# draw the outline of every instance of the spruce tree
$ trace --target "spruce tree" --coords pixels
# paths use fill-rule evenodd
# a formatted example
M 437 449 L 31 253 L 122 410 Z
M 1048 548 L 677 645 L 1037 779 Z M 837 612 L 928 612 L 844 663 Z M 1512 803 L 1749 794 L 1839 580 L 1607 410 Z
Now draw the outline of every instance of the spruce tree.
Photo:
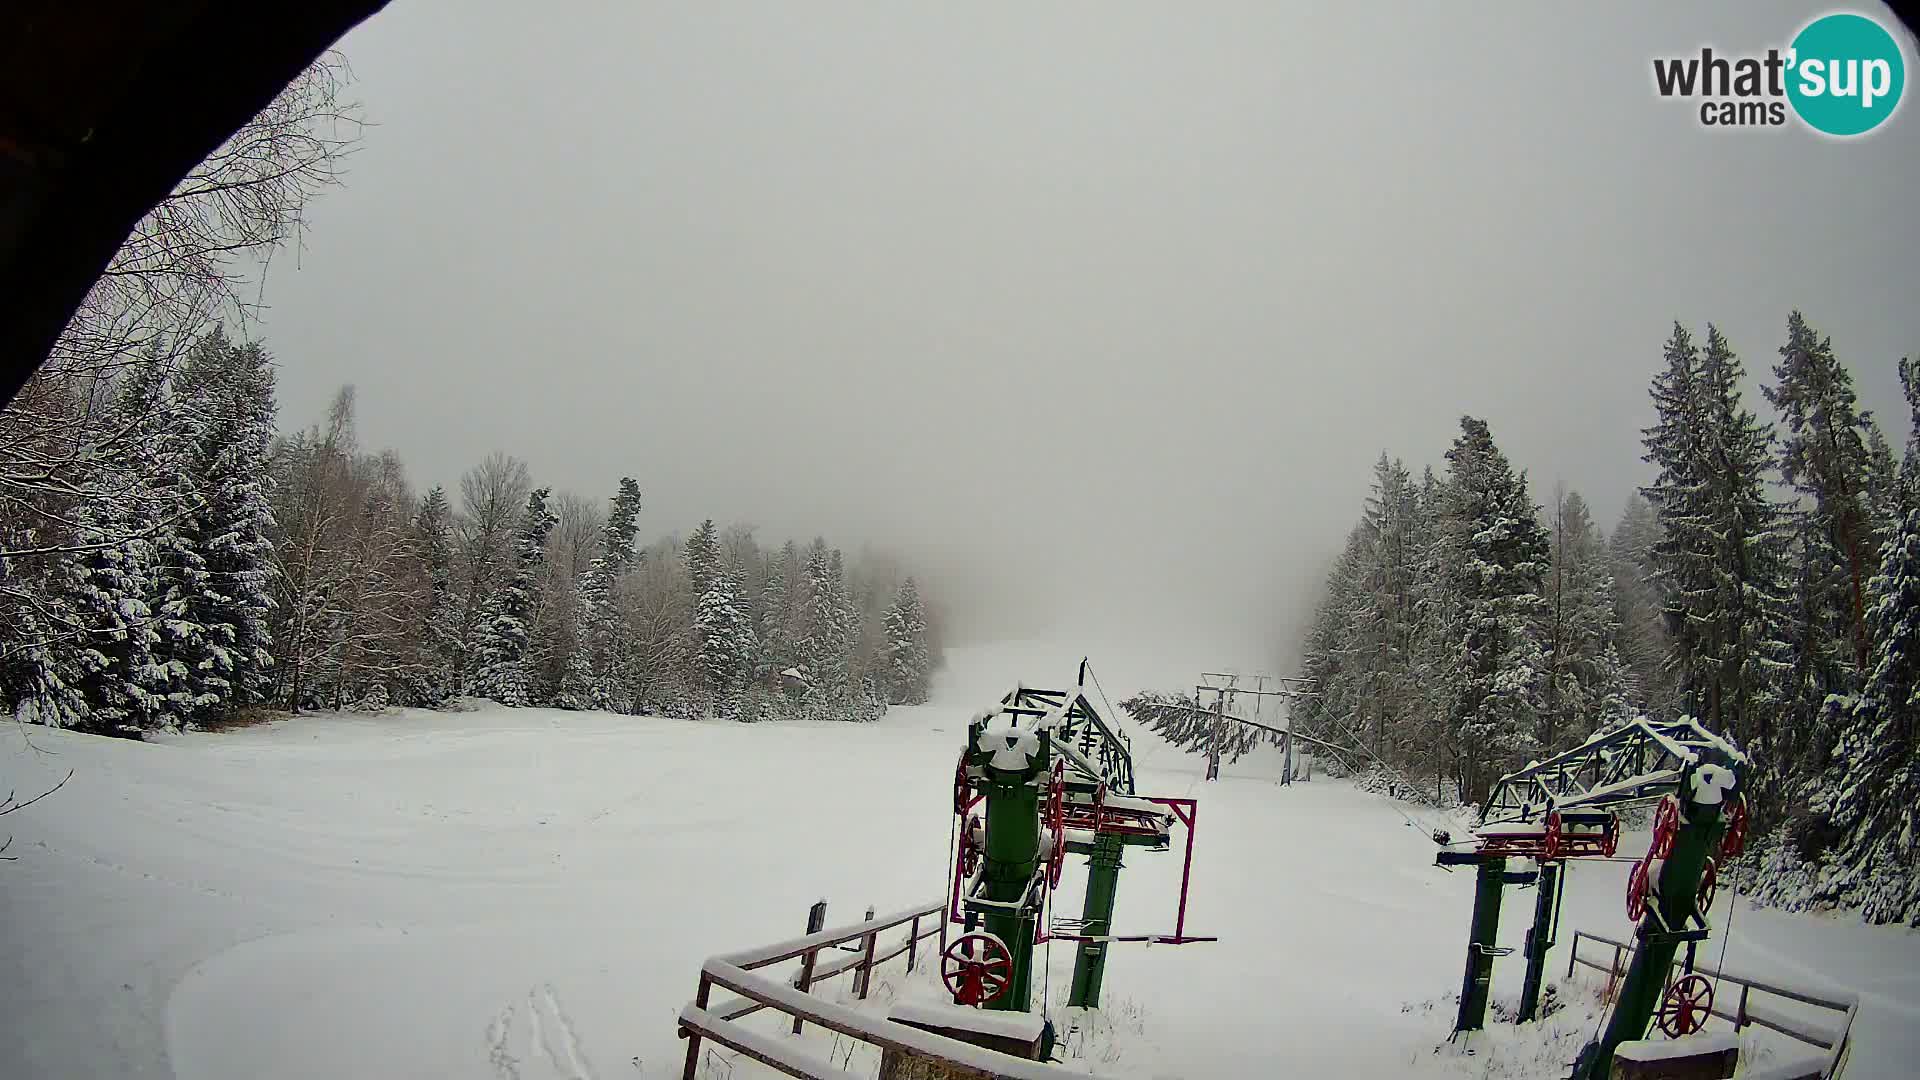
M 600 555 L 580 578 L 576 633 L 580 646 L 571 653 L 556 701 L 562 708 L 603 709 L 625 712 L 632 709 L 632 696 L 627 687 L 628 651 L 613 599 L 614 587 L 635 561 L 634 546 L 642 497 L 635 478 L 622 477 L 600 537 Z
M 438 705 L 453 694 L 459 670 L 459 607 L 453 579 L 453 532 L 452 507 L 443 488 L 436 485 L 423 497 L 414 521 L 414 544 L 427 581 L 428 594 L 422 651 L 423 667 L 416 693 L 420 705 Z
M 1824 802 L 1829 834 L 1838 839 L 1823 855 L 1819 894 L 1813 900 L 1858 904 L 1868 922 L 1920 922 L 1920 880 L 1911 871 L 1920 850 L 1920 758 L 1916 758 L 1916 729 L 1920 727 L 1920 510 L 1909 511 L 1886 543 L 1876 576 L 1870 582 L 1872 601 L 1868 617 L 1872 646 L 1872 668 L 1861 692 L 1849 707 L 1818 804 Z
M 1809 515 L 1802 515 L 1793 534 L 1784 630 L 1791 664 L 1780 678 L 1777 733 L 1771 761 L 1763 779 L 1769 800 L 1776 800 L 1781 792 L 1823 769 L 1837 735 L 1834 703 L 1851 697 L 1859 682 L 1850 632 L 1851 612 L 1846 589 L 1835 586 L 1846 581 L 1844 559 L 1830 546 L 1828 533 Z
M 1550 568 L 1545 585 L 1542 637 L 1547 653 L 1548 672 L 1543 688 L 1543 707 L 1539 738 L 1542 754 L 1554 754 L 1625 718 L 1628 708 L 1623 670 L 1615 645 L 1618 630 L 1613 597 L 1614 583 L 1605 545 L 1579 492 L 1567 492 L 1558 497 L 1550 543 Z
M 707 592 L 720 568 L 720 557 L 718 531 L 713 519 L 706 519 L 686 541 L 685 555 L 689 577 L 695 596 L 702 596 Z
M 1671 719 L 1678 711 L 1676 671 L 1670 661 L 1672 643 L 1662 614 L 1666 605 L 1654 555 L 1661 536 L 1659 521 L 1651 504 L 1637 493 L 1629 495 L 1620 519 L 1608 541 L 1609 561 L 1613 577 L 1616 626 L 1616 650 L 1622 664 L 1629 705 L 1663 719 Z
M 1840 561 L 1834 581 L 1824 586 L 1844 595 L 1842 605 L 1849 615 L 1846 627 L 1859 670 L 1866 667 L 1868 642 L 1865 624 L 1866 584 L 1877 559 L 1879 544 L 1873 502 L 1876 476 L 1871 447 L 1874 432 L 1869 413 L 1859 410 L 1850 372 L 1835 357 L 1830 339 L 1820 336 L 1797 310 L 1789 317 L 1787 342 L 1779 351 L 1781 361 L 1773 367 L 1776 383 L 1763 391 L 1782 419 L 1779 461 L 1782 478 L 1807 501 L 1806 513 Z M 1848 692 L 1852 686 L 1835 686 L 1832 692 Z
M 1783 641 L 1785 557 L 1779 509 L 1768 496 L 1772 430 L 1741 405 L 1742 366 L 1723 336 L 1709 325 L 1706 349 L 1696 348 L 1685 328 L 1676 325 L 1666 351 L 1667 366 L 1653 382 L 1658 422 L 1646 432 L 1647 458 L 1661 469 L 1657 480 L 1642 492 L 1657 509 L 1663 533 L 1654 553 L 1680 666 L 1683 707 L 1711 729 L 1726 733 L 1764 761 L 1774 757 L 1774 717 L 1788 649 Z
M 51 697 L 52 721 L 84 731 L 126 735 L 177 724 L 186 718 L 174 708 L 172 670 L 156 658 L 160 625 L 150 605 L 156 590 L 156 540 L 172 534 L 188 507 L 179 502 L 187 493 L 183 484 L 155 487 L 156 479 L 178 480 L 183 450 L 173 428 L 182 422 L 180 402 L 162 364 L 137 365 L 124 380 L 113 409 L 115 422 L 138 434 L 130 453 L 119 463 L 109 497 L 82 502 L 73 510 L 75 555 L 60 565 L 56 587 L 39 614 L 56 618 L 58 630 L 39 657 L 52 668 L 42 682 L 66 690 Z
M 1479 802 L 1500 773 L 1522 763 L 1539 749 L 1537 733 L 1546 660 L 1537 635 L 1543 581 L 1549 555 L 1548 540 L 1528 493 L 1525 475 L 1514 471 L 1483 421 L 1468 415 L 1461 420 L 1462 433 L 1446 454 L 1449 465 L 1447 527 L 1453 534 L 1453 582 L 1461 602 L 1460 646 L 1462 682 L 1454 714 L 1455 735 L 1464 756 L 1465 797 Z
M 1347 542 L 1330 567 L 1305 647 L 1303 674 L 1316 688 L 1325 718 L 1335 719 L 1349 729 L 1359 730 L 1364 714 L 1364 690 L 1367 679 L 1365 642 L 1356 631 L 1360 612 L 1368 601 L 1366 579 L 1369 545 L 1364 525 L 1357 524 L 1349 531 Z M 1304 724 L 1302 730 L 1312 734 L 1332 735 L 1315 726 L 1322 718 L 1316 715 Z
M 853 640 L 849 632 L 849 602 L 844 592 L 843 561 L 837 549 L 830 549 L 818 538 L 809 551 L 803 575 L 805 595 L 800 618 L 802 631 L 798 646 L 808 684 L 809 711 L 817 718 L 843 718 L 854 695 L 850 655 Z
M 1410 645 L 1409 678 L 1418 692 L 1416 717 L 1404 740 L 1413 753 L 1426 761 L 1434 779 L 1436 804 L 1442 799 L 1441 784 L 1450 762 L 1458 774 L 1460 759 L 1451 724 L 1464 682 L 1457 658 L 1459 654 L 1461 602 L 1453 587 L 1453 533 L 1444 527 L 1450 496 L 1430 466 L 1424 470 L 1415 503 L 1414 598 L 1415 619 Z
M 514 570 L 504 587 L 489 599 L 483 611 L 477 638 L 478 665 L 473 684 L 474 693 L 507 706 L 527 705 L 531 679 L 527 663 L 529 623 L 535 601 L 536 582 L 544 560 L 547 538 L 557 520 L 547 506 L 550 489 L 543 487 L 532 491 L 513 541 Z
M 1876 537 L 1885 537 L 1897 528 L 1905 510 L 1900 464 L 1879 424 L 1870 424 L 1868 431 L 1868 469 L 1866 497 Z
M 700 598 L 695 621 L 698 649 L 695 662 L 702 677 L 707 698 L 724 715 L 736 715 L 743 685 L 758 647 L 754 630 L 742 603 L 736 579 L 731 572 L 720 568 L 712 573 L 707 588 Z
M 1909 415 L 1909 433 L 1900 470 L 1900 502 L 1902 514 L 1920 507 L 1920 362 L 1909 358 L 1899 360 L 1898 373 Z
M 798 617 L 797 595 L 801 592 L 799 555 L 796 545 L 789 539 L 774 560 L 763 591 L 758 639 L 761 649 L 760 667 L 775 675 L 796 667 L 804 661 L 799 657 L 795 629 Z
M 148 605 L 156 636 L 148 681 L 154 696 L 152 720 L 157 727 L 183 726 L 214 711 L 227 699 L 228 683 L 217 666 L 216 649 L 223 644 L 202 620 L 204 596 L 214 587 L 207 559 L 209 547 L 195 520 L 207 505 L 200 489 L 200 453 L 207 444 L 204 434 L 212 407 L 204 395 L 191 397 L 157 375 L 146 408 L 152 410 L 152 470 L 145 484 L 150 499 Z M 200 348 L 224 347 L 224 337 L 201 343 Z
M 275 435 L 274 377 L 270 359 L 258 344 L 232 345 L 217 331 L 192 351 L 182 376 L 185 390 L 203 412 L 204 420 L 197 428 L 193 467 L 199 505 L 181 524 L 182 540 L 194 547 L 205 568 L 204 587 L 187 599 L 188 617 L 204 630 L 206 656 L 197 666 L 200 695 L 211 710 L 265 701 L 271 688 L 272 638 L 268 620 L 274 606 L 270 590 L 276 523 L 270 496 L 268 459 Z
M 1354 640 L 1352 663 L 1355 705 L 1360 711 L 1353 726 L 1364 734 L 1375 754 L 1390 754 L 1389 740 L 1398 737 L 1416 690 L 1408 676 L 1414 616 L 1415 490 L 1405 465 L 1382 453 L 1376 464 L 1374 481 L 1360 525 L 1365 548 L 1358 568 L 1362 593 L 1353 602 L 1348 630 Z
M 921 704 L 927 700 L 931 673 L 931 658 L 927 642 L 928 624 L 915 581 L 910 575 L 902 584 L 895 600 L 885 614 L 885 636 L 881 664 L 889 704 Z

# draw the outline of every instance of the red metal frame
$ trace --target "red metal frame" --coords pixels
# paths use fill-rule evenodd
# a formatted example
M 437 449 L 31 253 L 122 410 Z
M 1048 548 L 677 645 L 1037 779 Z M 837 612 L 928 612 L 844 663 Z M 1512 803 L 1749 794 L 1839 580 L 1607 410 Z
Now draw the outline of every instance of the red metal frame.
M 1644 859 L 1636 862 L 1628 875 L 1626 896 L 1627 912 L 1631 921 L 1638 925 L 1646 914 L 1648 897 L 1651 889 L 1650 860 Z
M 1550 812 L 1537 831 L 1520 834 L 1504 833 L 1480 836 L 1480 852 L 1487 854 L 1529 857 L 1544 861 L 1593 856 L 1609 857 L 1617 849 L 1619 826 L 1617 817 L 1609 815 L 1599 832 L 1586 831 L 1587 821 L 1564 821 L 1557 812 Z
M 962 834 L 956 838 L 956 849 L 953 855 L 954 871 L 948 915 L 948 923 L 964 923 L 964 917 L 961 912 L 961 895 L 966 875 L 959 849 L 967 840 Z M 959 827 L 962 832 L 966 829 L 972 811 L 984 802 L 985 794 L 973 795 L 959 813 L 960 821 Z
M 1175 945 L 1189 943 L 1219 941 L 1217 936 L 1186 935 L 1184 927 L 1191 880 L 1192 859 L 1197 829 L 1197 800 L 1192 798 L 1142 797 L 1147 801 L 1167 807 L 1187 832 L 1175 928 L 1172 934 L 1094 936 L 1082 934 L 1055 933 L 1037 926 L 1036 944 L 1055 939 L 1075 941 L 1146 942 Z M 1161 835 L 1159 828 L 1146 829 L 1137 824 L 1147 816 L 1143 811 L 1105 807 L 1096 802 L 1094 822 L 1103 831 L 1135 835 Z M 1120 815 L 1122 819 L 1111 822 L 1101 816 L 1102 812 Z M 1075 825 L 1070 809 L 1067 825 L 1071 828 L 1085 828 Z
M 1744 851 L 1744 843 L 1748 826 L 1748 811 L 1744 796 L 1735 796 L 1732 806 L 1727 812 L 1727 825 L 1721 841 L 1721 852 L 1724 857 L 1736 857 Z
M 1652 858 L 1663 859 L 1670 855 L 1676 838 L 1679 825 L 1680 812 L 1678 800 L 1669 794 L 1658 803 L 1652 829 L 1649 853 Z

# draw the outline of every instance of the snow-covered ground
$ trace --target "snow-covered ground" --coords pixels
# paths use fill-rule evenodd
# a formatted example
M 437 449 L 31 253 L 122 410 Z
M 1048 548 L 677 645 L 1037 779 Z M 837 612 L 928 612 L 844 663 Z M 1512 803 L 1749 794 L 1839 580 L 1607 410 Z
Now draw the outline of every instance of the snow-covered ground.
M 895 711 L 877 725 L 733 725 L 524 710 L 304 718 L 243 731 L 138 744 L 9 727 L 0 756 L 0 791 L 74 776 L 56 796 L 0 822 L 19 861 L 0 865 L 0 1077 L 178 1077 L 188 1080 L 372 1077 L 640 1078 L 678 1075 L 682 1048 L 673 1025 L 704 956 L 795 935 L 812 900 L 828 897 L 832 924 L 941 895 L 950 822 L 951 770 L 968 715 L 1020 677 L 1041 684 L 1069 680 L 1075 656 L 1025 645 L 955 650 L 935 705 Z M 1332 782 L 1276 786 L 1274 761 L 1249 757 L 1214 785 L 1199 783 L 1199 762 L 1137 734 L 1142 791 L 1202 798 L 1189 931 L 1221 935 L 1220 944 L 1120 948 L 1108 968 L 1106 1014 L 1071 1043 L 1090 1067 L 1189 1077 L 1449 1075 L 1560 1075 L 1595 1015 L 1579 1001 L 1549 1024 L 1560 1043 L 1493 1030 L 1471 1056 L 1444 1044 L 1460 974 L 1472 879 L 1433 868 L 1428 816 Z M 1858 989 L 1865 998 L 1849 1078 L 1910 1076 L 1920 1047 L 1920 935 L 1749 909 L 1734 913 L 1730 966 Z M 1177 854 L 1129 854 L 1116 923 L 1120 933 L 1170 930 L 1179 870 Z M 1622 864 L 1576 867 L 1562 926 L 1623 936 Z M 1112 698 L 1143 685 L 1178 686 L 1194 675 L 1107 658 L 1095 658 Z M 1533 894 L 1509 893 L 1502 943 L 1519 945 Z M 1518 998 L 1519 954 L 1500 962 L 1498 998 Z M 1072 950 L 1053 951 L 1050 996 L 1062 998 Z M 893 975 L 881 994 L 927 992 L 927 982 Z M 1078 909 L 1077 875 L 1070 872 L 1059 902 Z M 1549 970 L 1565 972 L 1564 943 Z

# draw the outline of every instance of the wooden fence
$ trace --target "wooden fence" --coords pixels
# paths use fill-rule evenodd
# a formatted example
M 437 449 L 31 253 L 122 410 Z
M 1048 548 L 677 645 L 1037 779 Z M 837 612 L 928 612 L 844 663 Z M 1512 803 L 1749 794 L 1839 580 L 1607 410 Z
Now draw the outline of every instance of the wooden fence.
M 1852 1024 L 1860 1007 L 1857 994 L 1820 994 L 1778 985 L 1698 963 L 1693 970 L 1721 984 L 1736 985 L 1741 992 L 1731 1012 L 1726 1010 L 1718 988 L 1710 1014 L 1731 1022 L 1736 1031 L 1754 1025 L 1772 1030 L 1823 1052 L 1804 1064 L 1764 1070 L 1771 1080 L 1796 1080 L 1837 1077 L 1846 1061 Z M 1608 973 L 1609 995 L 1626 972 L 1633 945 L 1592 933 L 1575 930 L 1569 950 L 1568 977 L 1572 976 L 1576 964 Z M 1831 1024 L 1799 1015 L 1769 999 L 1781 998 L 1836 1015 Z M 1582 940 L 1611 949 L 1611 957 L 1603 962 L 1580 954 Z
M 766 1008 L 791 1017 L 795 1035 L 808 1022 L 872 1045 L 925 1055 L 1012 1080 L 1089 1080 L 1088 1074 L 1004 1054 L 901 1024 L 813 996 L 811 989 L 847 971 L 855 972 L 857 994 L 866 998 L 875 968 L 905 953 L 909 970 L 938 951 L 920 943 L 941 933 L 946 910 L 943 901 L 895 913 L 832 929 L 818 929 L 823 917 L 810 917 L 807 936 L 707 960 L 703 966 L 694 999 L 679 1016 L 680 1035 L 689 1040 L 682 1080 L 695 1079 L 703 1039 L 725 1046 L 788 1075 L 808 1080 L 851 1080 L 853 1075 L 795 1040 L 739 1024 L 739 1019 Z M 762 969 L 798 958 L 801 970 L 788 980 L 770 977 Z M 714 985 L 740 996 L 718 1003 L 709 1001 Z M 884 944 L 883 935 L 898 938 Z

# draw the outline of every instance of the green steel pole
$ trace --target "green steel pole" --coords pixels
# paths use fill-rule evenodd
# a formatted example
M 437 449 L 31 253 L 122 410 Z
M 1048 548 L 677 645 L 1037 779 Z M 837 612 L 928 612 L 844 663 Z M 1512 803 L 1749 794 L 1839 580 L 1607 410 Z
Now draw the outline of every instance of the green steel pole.
M 1040 797 L 1050 755 L 1045 735 L 1022 761 L 1017 752 L 996 752 L 980 745 L 1002 737 L 996 732 L 981 736 L 977 728 L 973 742 L 985 774 L 986 833 L 982 879 L 978 898 L 1009 906 L 986 909 L 983 917 L 984 929 L 1006 944 L 1012 960 L 1012 978 L 1007 992 L 984 1007 L 997 1010 L 1028 1011 L 1036 911 L 1024 902 L 1040 858 Z M 1019 767 L 1004 767 L 1020 760 Z
M 1636 946 L 1603 1037 L 1583 1050 L 1578 1075 L 1589 1080 L 1605 1080 L 1611 1068 L 1613 1054 L 1621 1043 L 1645 1038 L 1664 990 L 1681 939 L 1676 932 L 1684 929 L 1697 904 L 1696 895 L 1707 857 L 1722 831 L 1721 803 L 1705 804 L 1691 801 L 1694 771 L 1690 769 L 1682 776 L 1678 796 L 1682 801 L 1681 820 L 1669 856 L 1663 861 L 1656 885 L 1657 896 L 1649 897 L 1648 909 L 1636 931 Z
M 986 784 L 987 830 L 984 877 L 980 895 L 987 900 L 1011 903 L 1023 900 L 1039 859 L 1038 791 L 1025 780 L 1004 781 L 995 776 Z M 1013 911 L 989 910 L 984 917 L 985 929 L 1000 938 L 1012 953 L 1012 984 L 1003 996 L 987 1004 L 986 1008 L 1014 1011 L 1028 1010 L 1034 930 L 1032 915 L 1023 907 Z
M 1090 859 L 1087 890 L 1083 907 L 1082 933 L 1089 937 L 1101 937 L 1110 934 L 1116 897 L 1118 874 L 1122 865 L 1123 839 L 1119 834 L 1098 834 Z M 1109 943 L 1102 941 L 1082 941 L 1077 950 L 1068 1004 L 1075 1007 L 1097 1008 Z
M 1537 1018 L 1547 953 L 1552 945 L 1561 867 L 1555 860 L 1540 863 L 1534 921 L 1527 935 L 1525 947 L 1526 971 L 1517 1022 L 1526 1022 Z
M 1478 863 L 1475 899 L 1465 971 L 1455 1032 L 1478 1030 L 1484 1027 L 1493 969 L 1506 862 L 1505 856 L 1483 856 Z

